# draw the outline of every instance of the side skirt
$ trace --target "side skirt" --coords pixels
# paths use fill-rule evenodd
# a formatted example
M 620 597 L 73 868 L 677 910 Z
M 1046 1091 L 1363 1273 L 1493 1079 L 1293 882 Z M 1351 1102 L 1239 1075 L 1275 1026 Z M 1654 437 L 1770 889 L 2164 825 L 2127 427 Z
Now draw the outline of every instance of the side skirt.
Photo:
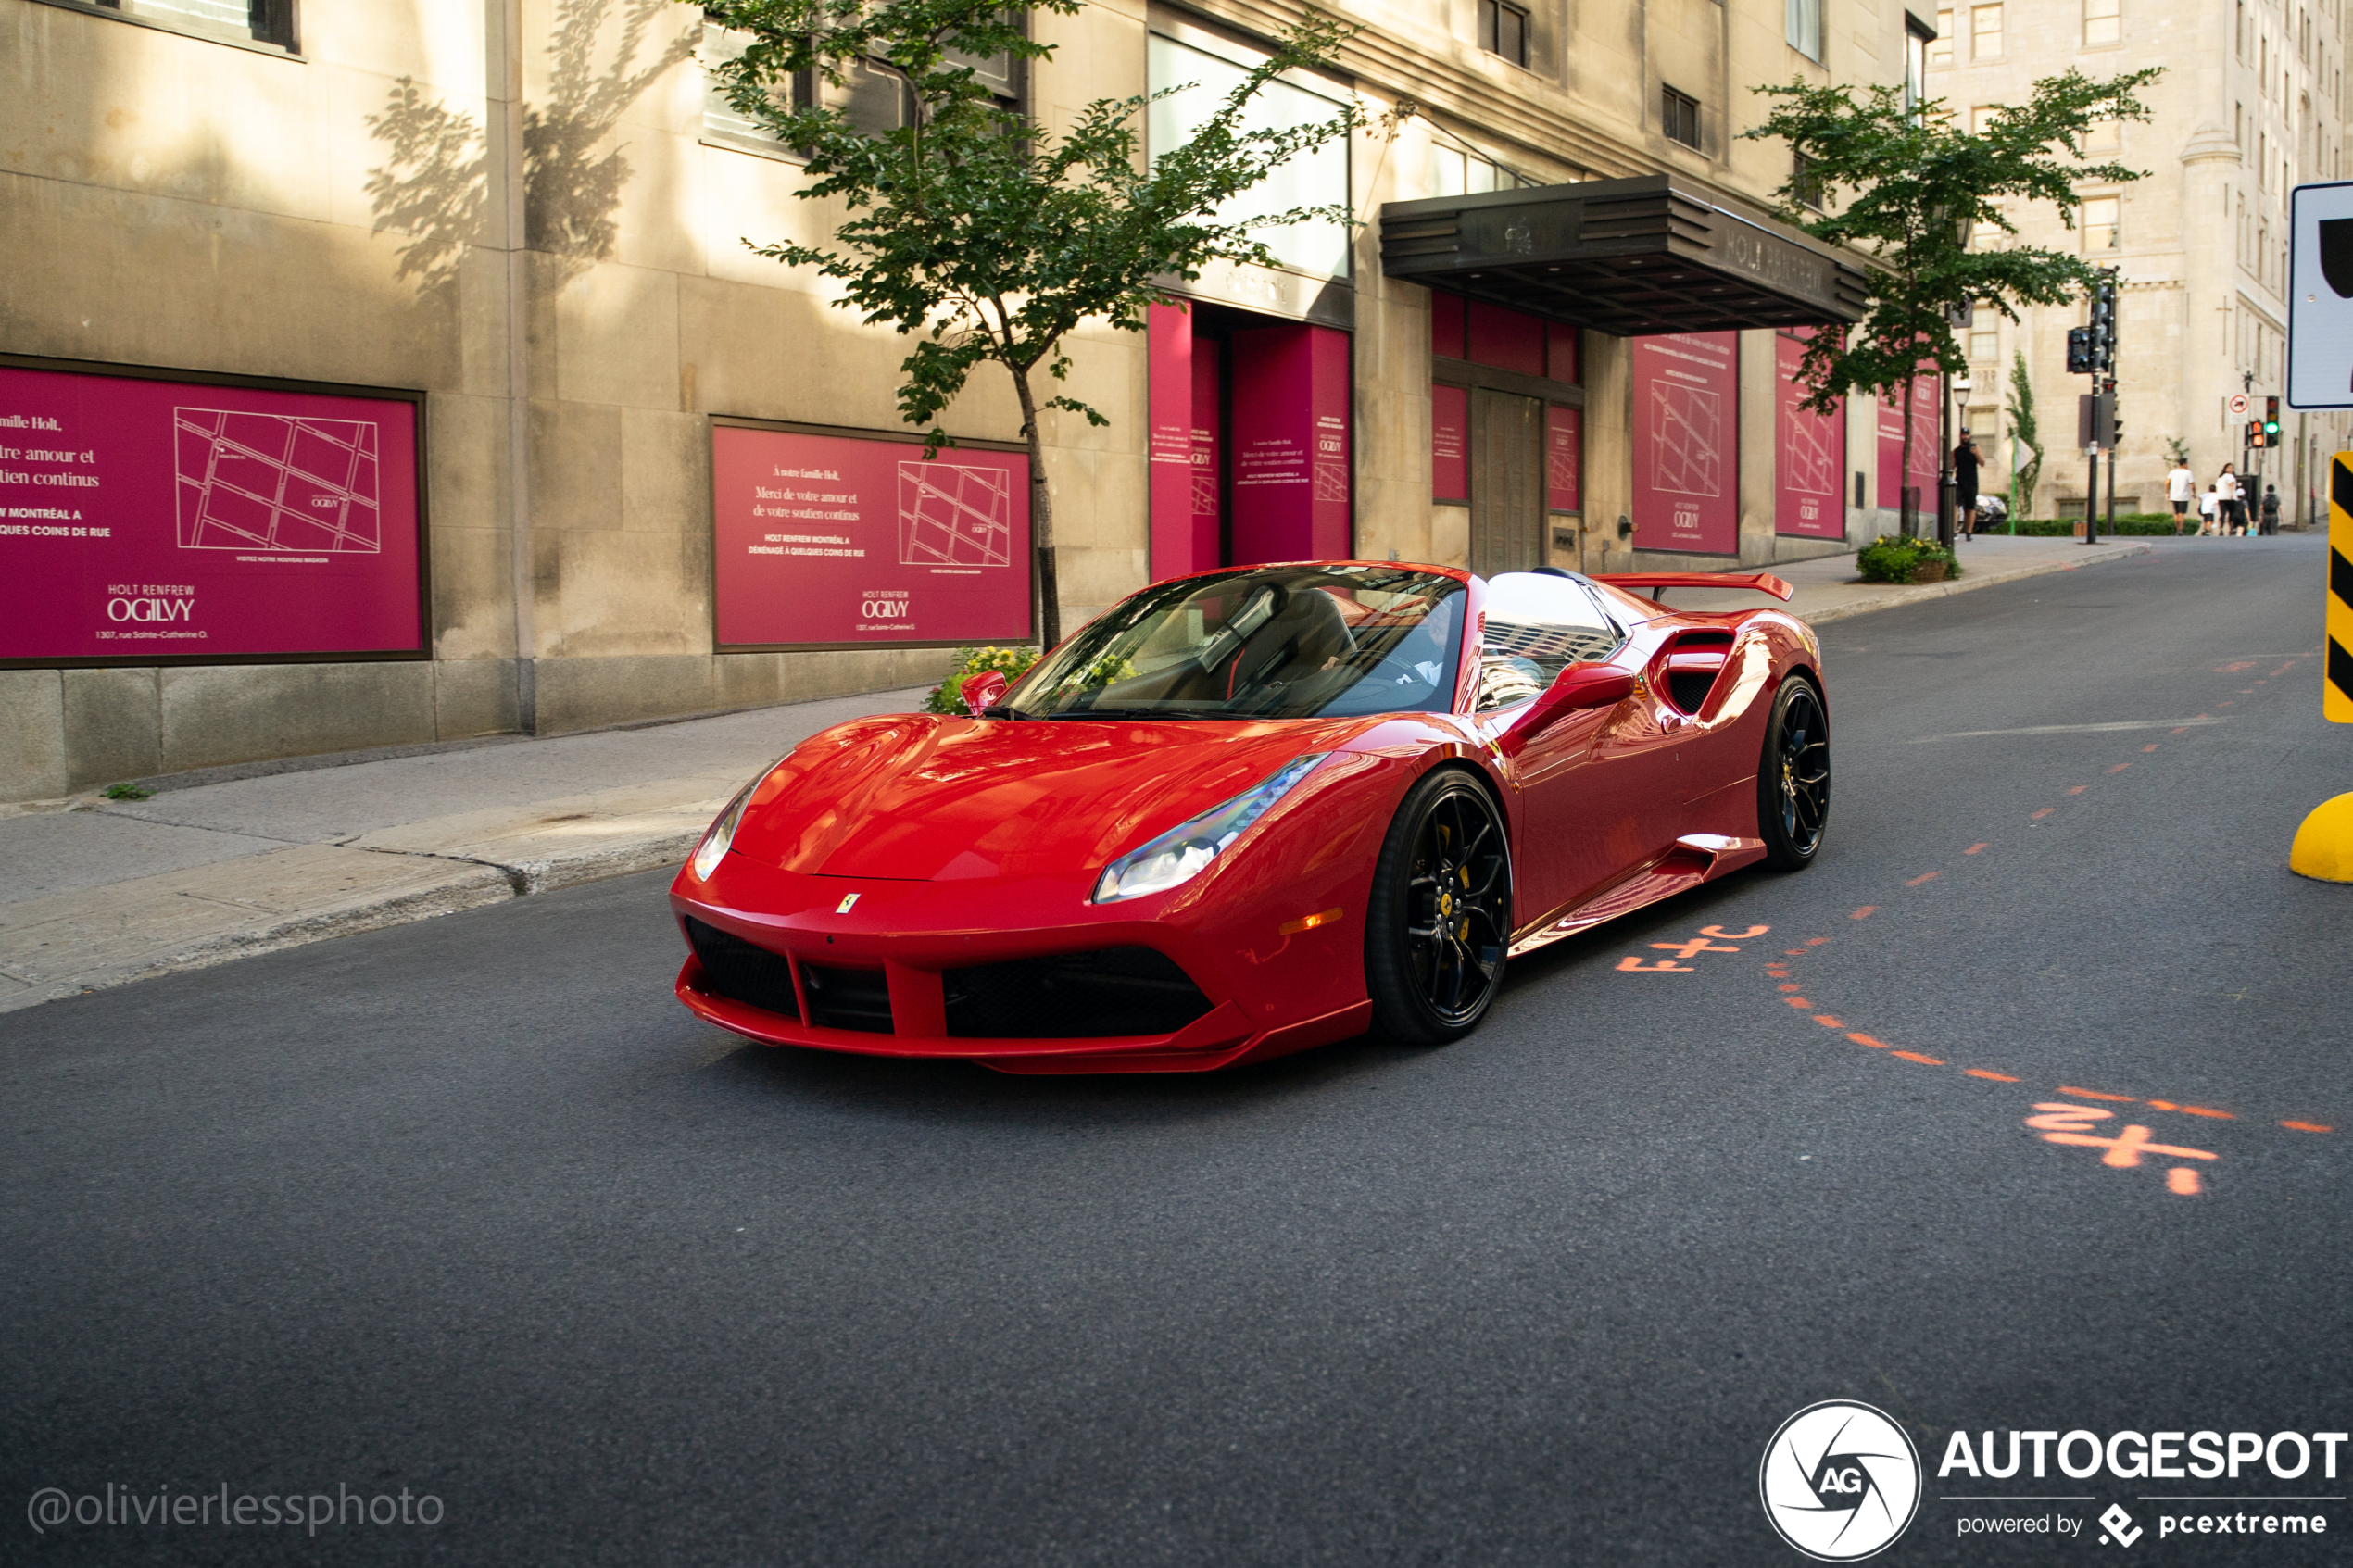
M 1582 905 L 1532 927 L 1515 938 L 1508 956 L 1516 957 L 1657 902 L 1762 859 L 1767 852 L 1762 839 L 1692 833 L 1683 836 L 1665 854 Z

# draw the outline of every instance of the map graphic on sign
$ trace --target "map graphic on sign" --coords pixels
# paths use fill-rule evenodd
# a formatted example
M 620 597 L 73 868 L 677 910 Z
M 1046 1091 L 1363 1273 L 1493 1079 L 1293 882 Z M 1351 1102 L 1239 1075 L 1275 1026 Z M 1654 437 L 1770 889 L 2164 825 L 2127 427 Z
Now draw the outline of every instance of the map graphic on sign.
M 1831 420 L 1794 410 L 1788 423 L 1782 479 L 1787 488 L 1800 494 L 1829 495 L 1840 494 L 1839 463 L 1832 448 L 1839 431 Z
M 174 460 L 179 547 L 251 551 L 380 553 L 382 539 L 379 475 L 379 427 L 377 423 L 182 407 L 174 408 Z
M 1004 470 L 904 460 L 899 464 L 900 564 L 1002 567 L 1012 564 L 1012 475 Z
M 1660 381 L 1652 384 L 1653 488 L 1661 491 L 1712 497 L 1721 495 L 1721 400 L 1716 392 Z

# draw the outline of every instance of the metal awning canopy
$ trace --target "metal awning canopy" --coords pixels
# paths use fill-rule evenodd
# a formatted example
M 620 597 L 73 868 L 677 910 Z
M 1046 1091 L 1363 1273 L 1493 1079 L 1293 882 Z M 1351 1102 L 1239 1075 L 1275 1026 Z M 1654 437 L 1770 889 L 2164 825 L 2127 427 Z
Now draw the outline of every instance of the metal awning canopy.
M 1387 204 L 1381 209 L 1382 260 L 1385 275 L 1617 335 L 1851 323 L 1863 316 L 1869 276 L 1861 266 L 1761 213 L 1743 212 L 1667 174 Z

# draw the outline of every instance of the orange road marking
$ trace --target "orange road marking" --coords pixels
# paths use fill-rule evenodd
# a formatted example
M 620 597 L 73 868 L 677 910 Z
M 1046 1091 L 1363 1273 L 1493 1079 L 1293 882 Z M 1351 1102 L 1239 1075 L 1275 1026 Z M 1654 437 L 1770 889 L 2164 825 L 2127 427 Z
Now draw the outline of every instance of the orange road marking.
M 1941 875 L 1940 872 L 1932 871 L 1919 877 L 1909 880 L 1905 884 L 1907 887 L 1918 886 Z
M 2158 743 L 2152 743 L 2142 747 L 2144 754 L 2153 752 L 2158 748 Z
M 2188 733 L 2189 726 L 2184 726 L 2171 730 L 2170 734 L 2177 735 Z
M 1843 1029 L 1843 1022 L 1835 1018 L 1828 1015 L 1817 1015 L 1814 1020 L 1818 1024 L 1835 1029 Z
M 2044 808 L 2032 813 L 2032 820 L 2040 820 L 2053 814 L 2057 808 Z
M 2201 1107 L 2183 1105 L 2159 1099 L 2151 1099 L 2144 1102 L 2153 1109 L 2215 1119 L 2227 1120 L 2236 1119 L 2233 1113 Z
M 1891 1052 L 1894 1056 L 1922 1064 L 1942 1066 L 1945 1064 L 1943 1060 L 1910 1051 L 1897 1049 Z
M 1785 1002 L 1793 1008 L 1801 1010 L 1810 1010 L 1815 1004 L 1801 997 L 1789 997 L 1784 998 Z
M 2234 706 L 2234 698 L 2233 699 L 2225 699 L 2217 705 L 2221 707 Z
M 1886 1042 L 1881 1041 L 1866 1034 L 1851 1032 L 1845 1035 L 1852 1041 L 1869 1047 L 1886 1049 L 1891 1048 Z
M 1701 952 L 1738 952 L 1740 948 L 1712 943 L 1703 936 L 1680 942 L 1655 942 L 1649 945 L 1654 948 L 1670 951 L 1677 959 L 1689 959 Z
M 2065 792 L 2070 796 L 2079 795 L 2085 792 L 2088 786 L 2079 785 L 2070 787 Z
M 2139 1098 L 2135 1097 L 2098 1092 L 2070 1085 L 2061 1085 L 2058 1092 L 2082 1098 L 2120 1103 L 2137 1103 Z
M 1850 919 L 1859 921 L 1867 918 L 1877 911 L 1877 906 L 1869 906 L 1866 905 L 1856 909 L 1851 914 Z
M 1785 955 L 1793 957 L 1805 956 L 1806 949 L 1803 948 L 1785 949 Z
M 2113 1168 L 2132 1168 L 2139 1166 L 2143 1153 L 2215 1160 L 2219 1157 L 2212 1152 L 2151 1142 L 2150 1129 L 2135 1124 L 2126 1125 L 2115 1138 L 2105 1138 L 2083 1133 L 2065 1132 L 2045 1132 L 2044 1141 L 2073 1147 L 2100 1148 L 2106 1149 L 2101 1163 Z
M 1654 963 L 1646 963 L 1637 956 L 1629 955 L 1621 959 L 1616 967 L 1619 972 L 1695 972 L 1692 966 L 1679 964 L 1667 960 L 1663 960 Z
M 1973 856 L 1978 854 L 1984 849 L 1990 847 L 1989 843 L 1981 842 L 1970 847 L 1964 851 L 1965 855 Z
M 1963 1071 L 1968 1075 L 1998 1082 L 2012 1083 L 2021 1081 L 2017 1078 L 1982 1069 L 1973 1068 Z
M 2334 1131 L 2333 1127 L 2327 1125 L 2299 1121 L 2284 1121 L 2279 1124 L 2287 1129 L 2314 1133 L 2329 1133 Z
M 2109 775 L 2129 769 L 2132 763 L 2126 762 L 2114 765 L 2106 771 Z
M 1735 941 L 1751 939 L 1764 935 L 1769 932 L 1770 926 L 1763 924 L 1754 924 L 1738 933 L 1730 932 L 1712 924 L 1700 928 L 1700 935 L 1726 941 Z
M 2167 1173 L 2167 1185 L 2170 1191 L 2181 1196 L 2196 1196 L 2202 1190 L 2201 1173 L 2192 1166 L 2172 1167 Z
M 1793 993 L 1801 990 L 1802 986 L 1795 983 L 1779 985 L 1778 989 L 1786 993 Z
M 1817 937 L 1808 939 L 1806 945 L 1808 948 L 1827 944 L 1831 939 L 1827 937 Z
M 2285 663 L 2270 672 L 2270 678 L 2276 678 L 2292 667 L 2293 661 Z

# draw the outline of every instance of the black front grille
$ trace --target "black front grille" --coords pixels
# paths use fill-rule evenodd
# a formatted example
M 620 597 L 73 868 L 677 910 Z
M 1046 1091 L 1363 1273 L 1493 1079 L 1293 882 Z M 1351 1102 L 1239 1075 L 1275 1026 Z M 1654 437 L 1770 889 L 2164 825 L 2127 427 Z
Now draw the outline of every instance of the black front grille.
M 950 970 L 943 975 L 948 1032 L 950 1036 L 1063 1038 L 1173 1034 L 1211 1010 L 1211 1002 L 1176 962 L 1153 949 L 1133 946 Z
M 725 998 L 797 1020 L 800 1018 L 787 959 L 689 916 L 685 922 L 687 936 L 704 972 L 704 989 Z
M 810 1007 L 811 1022 L 818 1026 L 886 1034 L 895 1032 L 886 977 L 883 972 L 837 968 L 803 963 L 802 974 Z

